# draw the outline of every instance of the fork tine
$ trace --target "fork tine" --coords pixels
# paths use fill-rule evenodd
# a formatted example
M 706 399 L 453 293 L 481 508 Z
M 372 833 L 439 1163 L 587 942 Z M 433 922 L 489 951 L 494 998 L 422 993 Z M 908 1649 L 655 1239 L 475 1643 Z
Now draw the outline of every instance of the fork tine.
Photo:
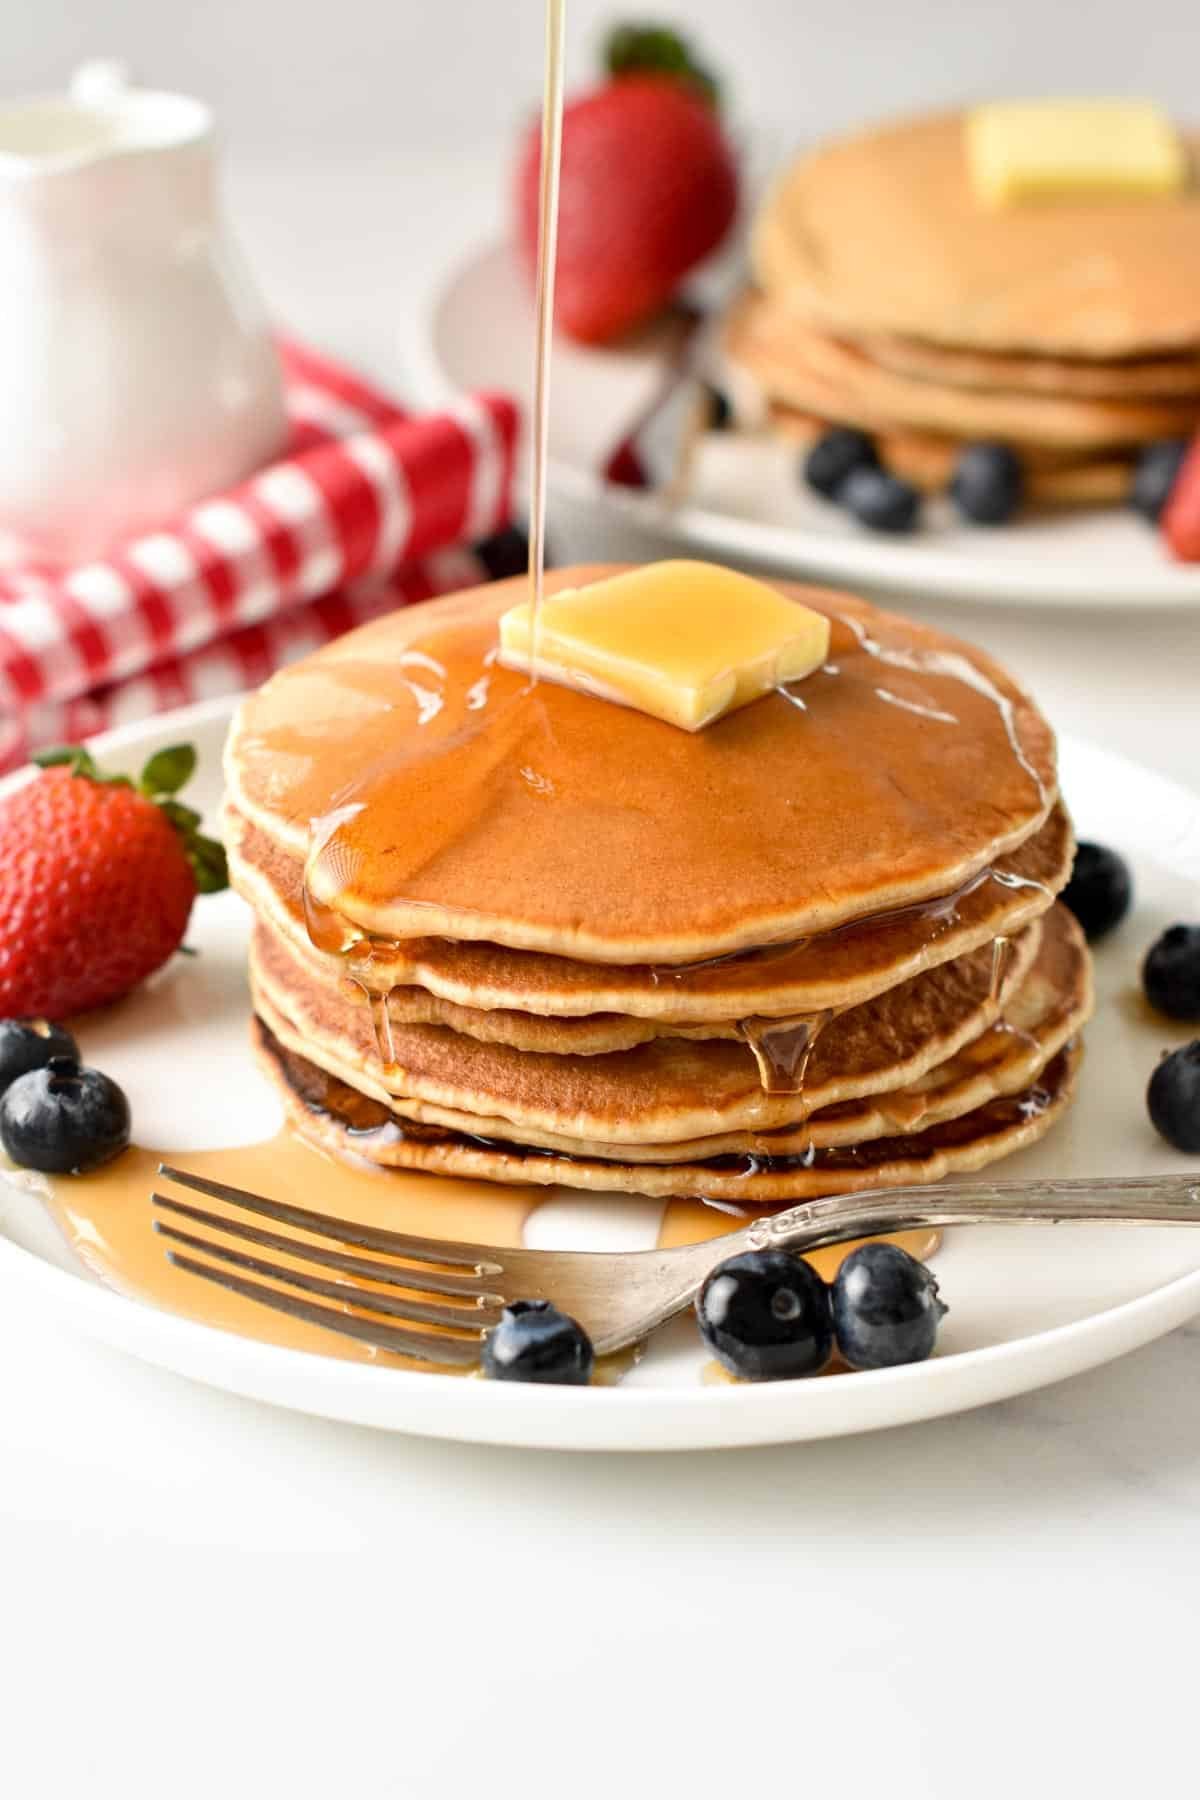
M 415 1292 L 431 1293 L 481 1302 L 500 1302 L 501 1296 L 482 1292 L 478 1279 L 433 1273 L 426 1267 L 399 1267 L 333 1250 L 323 1245 L 304 1243 L 250 1224 L 245 1221 L 214 1213 L 153 1191 L 150 1203 L 161 1209 L 262 1247 L 296 1255 L 325 1267 Z
M 481 1274 L 502 1274 L 502 1263 L 496 1260 L 504 1254 L 498 1247 L 468 1244 L 451 1244 L 440 1240 L 405 1235 L 369 1225 L 344 1221 L 315 1211 L 271 1199 L 201 1176 L 160 1163 L 156 1172 L 175 1183 L 265 1217 L 343 1242 L 409 1259 L 452 1267 L 469 1267 Z
M 479 1364 L 481 1343 L 432 1333 L 410 1332 L 301 1299 L 181 1254 L 168 1249 L 167 1256 L 172 1265 L 276 1311 L 380 1349 L 425 1362 L 439 1362 L 464 1368 Z
M 475 1332 L 498 1323 L 499 1315 L 497 1309 L 480 1306 L 438 1306 L 363 1289 L 346 1282 L 336 1282 L 301 1271 L 284 1268 L 265 1260 L 155 1221 L 154 1230 L 161 1236 L 247 1271 L 280 1281 L 312 1294 L 363 1307 L 367 1310 L 413 1323 L 444 1325 Z M 296 1253 L 304 1254 L 301 1246 Z

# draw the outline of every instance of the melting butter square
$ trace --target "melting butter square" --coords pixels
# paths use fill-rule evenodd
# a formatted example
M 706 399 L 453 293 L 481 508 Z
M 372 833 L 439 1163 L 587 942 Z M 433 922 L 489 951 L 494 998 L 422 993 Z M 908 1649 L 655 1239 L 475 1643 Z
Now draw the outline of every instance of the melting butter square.
M 543 603 L 537 652 L 537 676 L 643 711 L 689 731 L 698 731 L 726 713 L 754 701 L 781 683 L 798 681 L 820 666 L 828 656 L 830 625 L 826 616 L 787 598 L 765 583 L 720 567 L 697 562 L 669 560 L 550 596 Z M 531 669 L 531 608 L 527 601 L 509 610 L 500 620 L 500 662 L 513 669 Z
M 997 207 L 1025 201 L 1077 197 L 1112 197 L 1166 194 L 1185 186 L 1189 163 L 1183 141 L 1168 115 L 1151 101 L 1071 98 L 988 103 L 971 110 L 966 121 L 969 176 L 978 199 Z

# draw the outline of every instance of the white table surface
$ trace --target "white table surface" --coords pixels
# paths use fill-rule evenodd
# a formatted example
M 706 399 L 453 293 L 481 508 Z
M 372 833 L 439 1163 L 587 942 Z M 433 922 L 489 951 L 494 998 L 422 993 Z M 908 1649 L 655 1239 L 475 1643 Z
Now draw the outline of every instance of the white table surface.
M 334 1426 L 224 1397 L 62 1335 L 9 1292 L 0 1299 L 0 1790 L 16 1797 L 381 1794 L 436 1800 L 534 1790 L 584 1796 L 825 1791 L 908 1800 L 1144 1792 L 1164 1776 L 1181 1792 L 1194 1780 L 1192 1623 L 1200 1574 L 1200 1329 L 1190 1327 L 1112 1367 L 984 1412 L 858 1440 L 715 1456 L 578 1458 L 455 1447 Z M 433 273 L 494 220 L 500 161 L 466 154 L 431 164 L 243 168 L 233 188 L 244 237 L 276 306 L 293 328 L 402 382 L 404 335 Z M 1054 720 L 1196 786 L 1200 622 L 940 610 L 930 615 L 985 642 L 1031 683 Z

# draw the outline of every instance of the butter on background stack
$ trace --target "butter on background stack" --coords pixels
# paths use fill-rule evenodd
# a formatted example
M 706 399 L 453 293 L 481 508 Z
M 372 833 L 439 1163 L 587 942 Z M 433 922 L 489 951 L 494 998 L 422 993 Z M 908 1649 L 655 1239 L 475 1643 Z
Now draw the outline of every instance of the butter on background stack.
M 971 185 L 983 203 L 996 206 L 1083 196 L 1120 198 L 1174 193 L 1184 187 L 1189 173 L 1185 145 L 1169 116 L 1155 104 L 1145 100 L 1072 98 L 991 102 L 974 108 L 965 119 Z

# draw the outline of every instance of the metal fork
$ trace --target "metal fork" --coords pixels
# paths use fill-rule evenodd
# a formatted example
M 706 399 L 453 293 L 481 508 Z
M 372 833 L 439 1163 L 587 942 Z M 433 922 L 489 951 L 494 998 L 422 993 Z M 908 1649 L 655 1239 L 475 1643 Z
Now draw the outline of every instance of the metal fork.
M 154 1220 L 174 1266 L 267 1307 L 376 1348 L 429 1362 L 468 1368 L 478 1362 L 484 1337 L 508 1301 L 547 1298 L 585 1327 L 598 1354 L 607 1354 L 639 1341 L 690 1303 L 713 1267 L 739 1251 L 772 1247 L 804 1252 L 846 1240 L 909 1228 L 994 1224 L 1102 1223 L 1188 1225 L 1200 1223 L 1200 1175 L 1159 1178 L 1016 1181 L 856 1192 L 819 1198 L 776 1215 L 756 1218 L 739 1231 L 687 1247 L 620 1253 L 542 1251 L 435 1240 L 341 1220 L 161 1164 L 158 1173 L 171 1182 L 234 1207 L 252 1218 L 228 1217 L 155 1191 L 151 1203 L 173 1221 Z M 316 1244 L 252 1222 L 255 1217 L 327 1240 Z M 312 1266 L 313 1272 L 285 1267 L 256 1251 L 283 1253 Z M 256 1248 L 245 1251 L 211 1239 L 213 1231 Z

